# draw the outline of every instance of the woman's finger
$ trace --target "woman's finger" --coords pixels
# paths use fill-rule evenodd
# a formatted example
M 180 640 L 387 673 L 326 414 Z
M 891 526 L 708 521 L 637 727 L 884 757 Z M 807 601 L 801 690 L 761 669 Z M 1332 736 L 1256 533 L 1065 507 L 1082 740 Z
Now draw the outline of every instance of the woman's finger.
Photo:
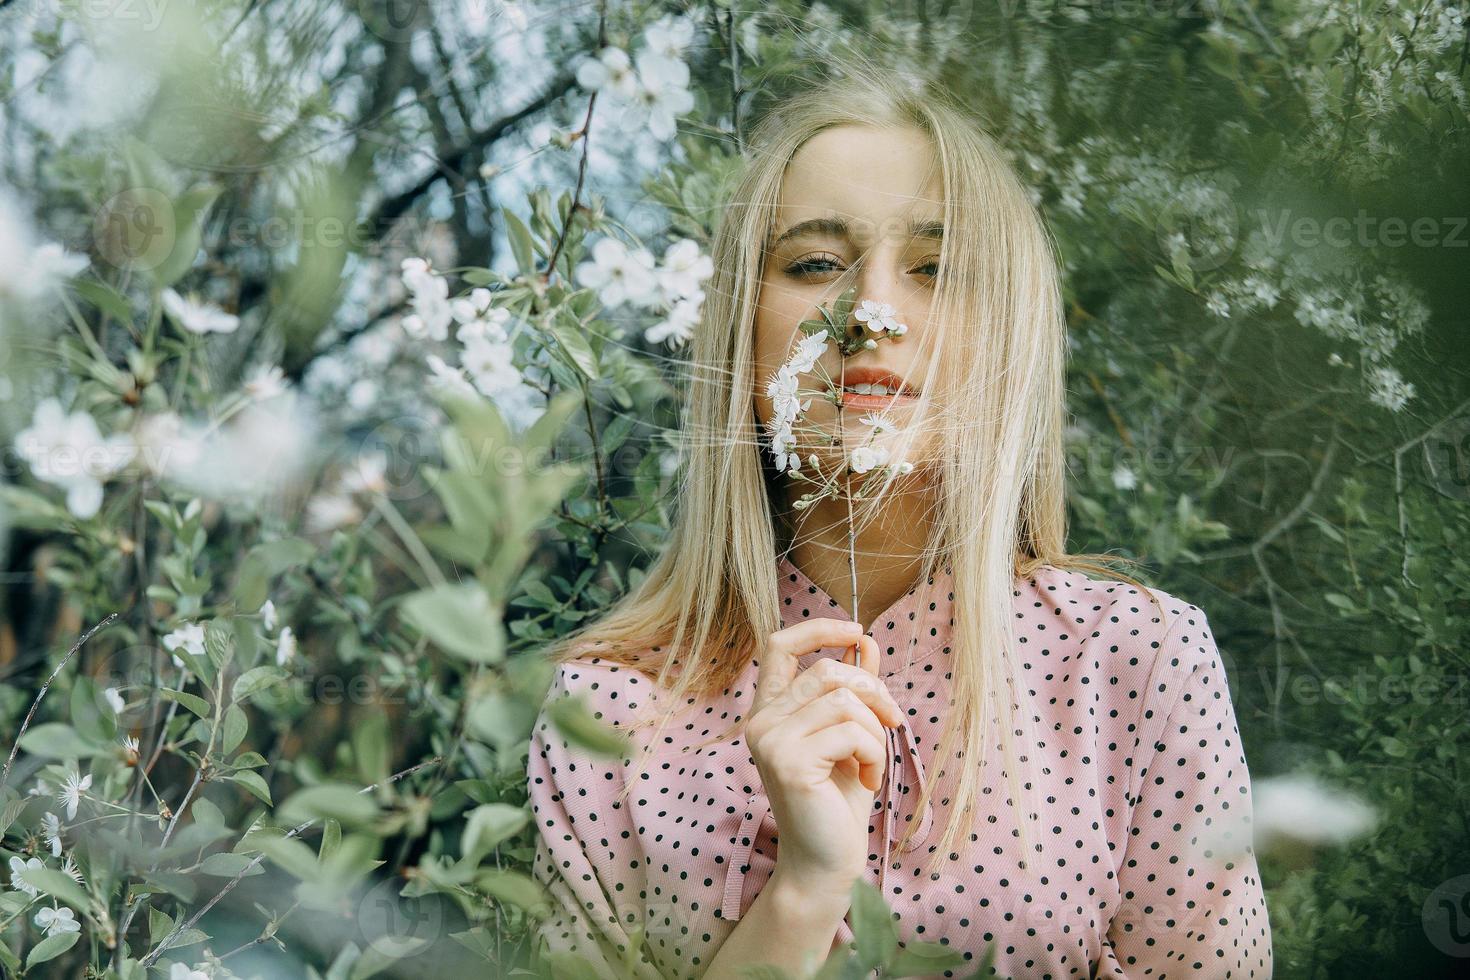
M 799 657 L 825 647 L 839 647 L 857 642 L 861 629 L 860 624 L 825 617 L 808 620 L 772 633 L 760 657 L 752 713 L 779 697 L 791 684 L 797 673 Z
M 843 722 L 818 730 L 798 743 L 809 758 L 816 758 L 835 766 L 845 759 L 857 758 L 859 766 L 859 779 L 864 787 L 876 792 L 882 781 L 886 744 L 857 722 Z

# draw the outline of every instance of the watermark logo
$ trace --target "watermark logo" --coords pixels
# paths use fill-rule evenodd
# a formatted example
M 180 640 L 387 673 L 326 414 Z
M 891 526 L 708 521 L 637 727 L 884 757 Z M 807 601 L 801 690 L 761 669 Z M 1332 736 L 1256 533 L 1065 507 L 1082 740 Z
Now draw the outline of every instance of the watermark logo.
M 1457 957 L 1470 957 L 1470 873 L 1447 880 L 1431 891 L 1426 898 L 1421 912 L 1423 929 L 1430 942 L 1443 953 Z
M 120 191 L 105 201 L 94 215 L 93 234 L 99 256 L 116 268 L 146 272 L 156 268 L 169 258 L 175 245 L 176 226 L 174 208 L 168 196 L 155 188 L 131 187 Z

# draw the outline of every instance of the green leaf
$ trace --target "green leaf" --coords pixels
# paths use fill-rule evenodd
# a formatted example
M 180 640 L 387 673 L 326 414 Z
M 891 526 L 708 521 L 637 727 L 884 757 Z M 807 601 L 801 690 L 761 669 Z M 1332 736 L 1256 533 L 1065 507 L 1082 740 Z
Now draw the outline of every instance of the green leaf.
M 320 866 L 310 847 L 298 839 L 272 836 L 252 837 L 251 843 L 285 871 L 304 881 L 313 879 L 320 872 Z
M 174 920 L 166 913 L 150 905 L 149 910 L 149 932 L 150 942 L 154 944 L 158 943 L 171 932 L 174 927 Z
M 472 583 L 442 585 L 410 594 L 402 603 L 402 613 L 409 622 L 445 652 L 476 663 L 499 663 L 504 656 L 504 636 L 499 612 L 490 603 L 482 588 Z
M 60 759 L 77 759 L 94 755 L 106 750 L 85 740 L 69 725 L 57 721 L 29 727 L 19 741 L 19 747 L 29 753 L 47 758 Z
M 300 538 L 292 537 L 263 543 L 252 548 L 243 559 L 235 589 L 235 598 L 242 612 L 254 613 L 263 605 L 267 597 L 270 580 L 282 572 L 305 563 L 316 554 L 316 549 L 310 542 Z
M 19 873 L 30 884 L 42 891 L 67 903 L 79 912 L 84 912 L 88 906 L 88 897 L 79 885 L 69 876 L 57 870 L 46 868 L 31 868 L 27 867 Z
M 369 796 L 359 792 L 357 788 L 343 784 L 324 783 L 299 790 L 286 799 L 277 810 L 277 815 L 282 819 L 294 824 L 309 819 L 325 817 L 335 818 L 345 825 L 351 826 L 371 823 L 379 814 L 379 807 Z
M 891 910 L 876 887 L 861 878 L 853 883 L 850 923 L 854 934 L 859 965 L 866 971 L 887 963 L 896 950 L 899 936 Z
M 103 698 L 93 677 L 83 675 L 75 678 L 71 696 L 71 720 L 79 735 L 91 741 L 110 745 L 117 733 L 116 715 Z
M 232 701 L 239 702 L 285 679 L 289 675 L 279 667 L 272 665 L 265 665 L 247 670 L 233 682 L 231 695 Z
M 250 866 L 253 859 L 249 855 L 227 852 L 220 852 L 207 856 L 198 868 L 201 872 L 222 877 L 234 877 Z M 250 876 L 262 874 L 264 869 L 257 865 L 245 875 Z
M 58 957 L 72 948 L 80 938 L 80 931 L 53 934 L 44 939 L 33 947 L 26 960 L 27 971 L 36 965 Z
M 182 277 L 194 265 L 200 246 L 203 223 L 209 209 L 224 188 L 219 184 L 211 182 L 191 188 L 180 195 L 173 203 L 172 214 L 174 221 L 172 242 L 173 246 L 165 260 L 152 270 L 159 286 L 170 286 Z
M 210 704 L 201 697 L 181 691 L 177 691 L 165 688 L 159 688 L 158 693 L 166 699 L 174 701 L 180 704 L 202 719 L 210 718 L 212 711 Z
M 241 785 L 268 805 L 272 803 L 268 786 L 260 775 L 252 771 L 247 770 L 234 773 L 223 778 Z
M 217 669 L 222 670 L 234 655 L 234 638 L 231 618 L 214 618 L 204 624 L 206 654 Z
M 81 297 L 88 303 L 122 323 L 130 323 L 133 318 L 133 311 L 128 301 L 105 282 L 89 278 L 79 278 L 73 281 L 72 286 Z
M 965 962 L 963 954 L 954 948 L 931 942 L 910 942 L 894 956 L 886 972 L 889 977 L 928 976 L 961 967 Z
M 506 225 L 507 237 L 520 272 L 525 275 L 529 276 L 535 273 L 534 248 L 533 241 L 529 230 L 519 217 L 507 207 L 502 207 L 502 215 Z
M 546 900 L 544 888 L 538 881 L 523 873 L 511 870 L 489 869 L 476 875 L 476 886 L 491 898 L 528 911 L 544 907 Z
M 371 784 L 384 779 L 390 774 L 390 752 L 387 716 L 383 713 L 373 713 L 361 718 L 352 728 L 351 737 L 358 775 L 364 783 Z
M 547 707 L 547 713 L 557 731 L 566 738 L 569 744 L 577 746 L 597 756 L 612 758 L 621 758 L 627 755 L 629 749 L 628 736 L 593 716 L 581 695 L 570 695 L 557 699 Z
M 400 965 L 405 957 L 412 956 L 430 943 L 427 938 L 395 935 L 391 933 L 377 937 L 353 964 L 348 974 L 348 980 L 366 980 L 393 966 Z
M 562 322 L 570 318 L 569 313 L 567 317 L 549 319 L 547 329 L 557 341 L 558 347 L 574 367 L 590 380 L 597 380 L 600 375 L 600 366 L 598 357 L 587 339 L 585 325 L 573 318 L 568 322 Z
M 518 833 L 529 821 L 530 813 L 522 807 L 499 803 L 481 805 L 471 812 L 466 821 L 462 841 L 462 861 L 468 864 L 477 864 L 481 858 L 503 842 Z
M 227 755 L 233 752 L 239 745 L 248 731 L 248 725 L 246 717 L 242 709 L 236 704 L 231 704 L 226 708 L 223 718 L 221 749 L 222 754 Z
M 319 845 L 318 854 L 320 861 L 328 862 L 341 845 L 342 837 L 341 825 L 339 821 L 333 818 L 329 818 L 324 822 L 322 837 Z

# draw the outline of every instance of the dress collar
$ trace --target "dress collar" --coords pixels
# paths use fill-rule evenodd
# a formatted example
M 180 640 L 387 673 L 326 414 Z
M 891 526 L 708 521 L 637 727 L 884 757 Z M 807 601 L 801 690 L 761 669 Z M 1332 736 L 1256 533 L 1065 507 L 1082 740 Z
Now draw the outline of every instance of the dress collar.
M 891 676 L 940 651 L 949 643 L 953 620 L 953 568 L 946 562 L 934 575 L 916 584 L 876 617 L 865 631 L 878 642 L 882 675 Z M 839 602 L 810 580 L 788 557 L 783 555 L 778 560 L 781 627 L 785 628 L 812 617 L 828 617 L 846 621 L 853 619 L 847 602 Z M 842 648 L 826 647 L 798 657 L 798 670 L 805 669 L 822 656 L 842 656 Z

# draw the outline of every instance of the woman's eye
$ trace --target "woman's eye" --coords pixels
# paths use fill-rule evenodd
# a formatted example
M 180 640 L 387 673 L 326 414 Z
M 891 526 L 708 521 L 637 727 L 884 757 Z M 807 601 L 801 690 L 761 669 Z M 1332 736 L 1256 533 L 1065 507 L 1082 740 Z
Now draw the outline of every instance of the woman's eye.
M 814 256 L 800 259 L 788 266 L 785 271 L 788 274 L 800 277 L 807 277 L 831 272 L 836 270 L 838 260 L 828 256 Z
M 931 260 L 916 268 L 915 272 L 931 278 L 937 276 L 939 268 L 938 260 Z

